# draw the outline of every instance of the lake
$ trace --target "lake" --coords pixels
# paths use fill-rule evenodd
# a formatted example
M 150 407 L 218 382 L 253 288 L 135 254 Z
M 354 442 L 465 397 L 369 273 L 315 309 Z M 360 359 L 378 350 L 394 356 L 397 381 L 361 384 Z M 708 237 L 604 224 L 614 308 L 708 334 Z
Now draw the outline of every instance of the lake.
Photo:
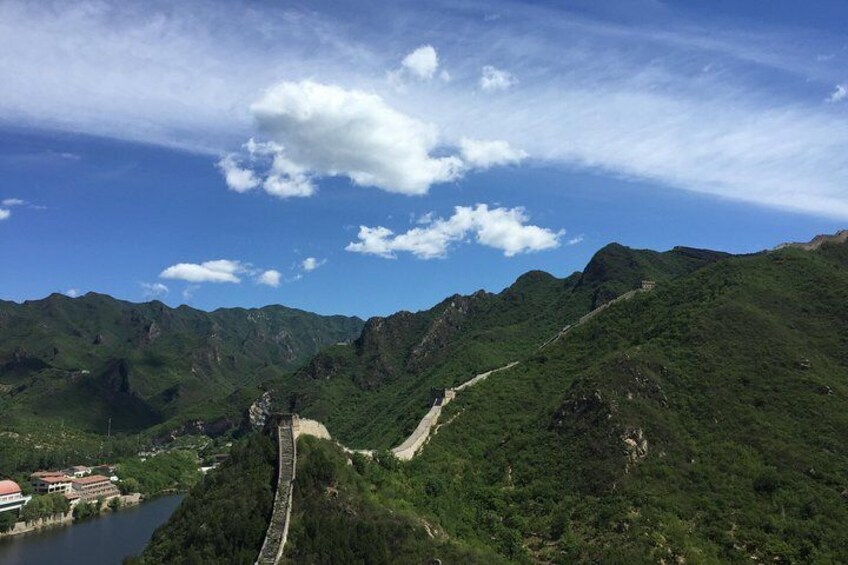
M 160 498 L 112 513 L 108 512 L 99 517 L 71 525 L 0 540 L 0 565 L 76 565 L 82 563 L 97 565 L 120 564 L 125 557 L 138 554 L 149 540 L 155 529 L 167 520 L 182 500 L 182 496 L 175 495 Z

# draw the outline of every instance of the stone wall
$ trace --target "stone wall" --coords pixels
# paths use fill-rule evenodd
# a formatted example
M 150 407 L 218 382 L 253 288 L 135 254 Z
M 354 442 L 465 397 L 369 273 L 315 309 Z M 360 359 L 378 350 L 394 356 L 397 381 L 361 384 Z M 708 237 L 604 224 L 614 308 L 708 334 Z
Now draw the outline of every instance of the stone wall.
M 293 419 L 293 428 L 295 439 L 301 435 L 307 435 L 317 437 L 321 439 L 331 439 L 331 436 L 327 428 L 321 423 L 315 420 L 305 419 L 295 416 Z
M 60 514 L 50 517 L 27 522 L 23 521 L 16 522 L 11 530 L 4 533 L 0 533 L 0 539 L 12 536 L 35 531 L 51 527 L 68 525 L 73 522 L 73 515 L 70 511 L 65 514 Z

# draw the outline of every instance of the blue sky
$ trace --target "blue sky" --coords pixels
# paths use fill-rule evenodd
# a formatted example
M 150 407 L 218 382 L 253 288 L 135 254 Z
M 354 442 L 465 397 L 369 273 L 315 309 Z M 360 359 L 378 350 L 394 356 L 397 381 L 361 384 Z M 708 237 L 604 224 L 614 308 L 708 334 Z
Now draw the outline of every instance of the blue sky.
M 353 3 L 187 2 L 176 8 L 157 3 L 30 3 L 8 0 L 0 5 L 0 194 L 0 298 L 21 301 L 59 291 L 73 294 L 96 291 L 135 301 L 153 298 L 207 309 L 280 303 L 319 312 L 366 316 L 425 308 L 453 293 L 501 289 L 527 270 L 539 268 L 561 276 L 582 268 L 597 248 L 611 241 L 659 250 L 682 244 L 745 253 L 843 228 L 848 212 L 848 8 L 836 2 L 660 2 L 652 1 L 537 3 L 484 2 L 359 4 Z

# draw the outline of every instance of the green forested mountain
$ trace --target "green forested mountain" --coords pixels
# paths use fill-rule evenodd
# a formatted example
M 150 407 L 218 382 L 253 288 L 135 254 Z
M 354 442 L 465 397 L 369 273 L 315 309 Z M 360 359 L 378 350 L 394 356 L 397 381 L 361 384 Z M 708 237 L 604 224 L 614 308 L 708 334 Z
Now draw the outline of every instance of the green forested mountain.
M 208 313 L 185 306 L 171 308 L 158 301 L 141 304 L 120 301 L 105 295 L 91 293 L 75 299 L 58 294 L 21 304 L 0 301 L 0 426 L 7 430 L 53 422 L 89 432 L 105 433 L 110 417 L 113 432 L 135 432 L 163 422 L 177 425 L 189 419 L 215 419 L 232 414 L 233 407 L 244 408 L 258 394 L 254 385 L 294 369 L 326 345 L 357 337 L 363 322 L 357 318 L 319 315 L 274 305 L 257 309 L 221 309 Z
M 659 280 L 657 289 L 611 307 L 540 352 L 535 337 L 522 334 L 524 318 L 548 319 L 555 303 L 564 309 L 568 296 L 582 296 L 582 308 L 630 287 L 614 279 L 637 253 L 614 245 L 601 251 L 584 274 L 561 281 L 534 272 L 503 293 L 470 298 L 492 308 L 487 319 L 513 320 L 516 338 L 530 344 L 516 369 L 501 372 L 463 392 L 444 409 L 438 431 L 416 459 L 403 464 L 382 453 L 374 460 L 344 455 L 325 441 L 302 440 L 292 527 L 286 558 L 296 563 L 383 562 L 387 550 L 411 556 L 411 562 L 472 562 L 751 563 L 848 562 L 848 339 L 848 244 L 827 242 L 815 249 L 791 248 L 747 256 L 715 256 L 679 270 L 657 261 L 637 274 Z M 350 419 L 374 405 L 392 413 L 392 382 L 432 379 L 428 373 L 410 371 L 413 349 L 456 298 L 428 312 L 370 321 L 361 338 L 343 358 L 337 348 L 316 358 L 298 378 L 315 377 L 315 397 L 330 406 L 320 389 L 356 391 L 354 406 L 343 408 Z M 486 333 L 476 312 L 462 329 L 433 354 L 448 368 Z M 510 318 L 505 297 L 523 293 L 525 306 L 540 296 L 539 305 Z M 365 373 L 365 367 L 381 367 L 377 375 Z M 493 352 L 490 366 L 504 360 Z M 327 373 L 314 373 L 320 360 Z M 701 254 L 686 251 L 686 262 Z
M 412 430 L 430 402 L 430 387 L 453 386 L 479 373 L 527 356 L 565 325 L 573 322 L 592 309 L 627 291 L 638 288 L 643 278 L 662 282 L 695 270 L 725 256 L 721 253 L 679 247 L 664 253 L 646 250 L 634 250 L 612 243 L 600 250 L 583 271 L 561 279 L 540 271 L 532 271 L 523 275 L 511 286 L 496 295 L 480 291 L 469 296 L 454 295 L 428 310 L 416 313 L 404 312 L 368 320 L 360 337 L 351 344 L 331 347 L 318 354 L 302 369 L 278 384 L 277 404 L 280 408 L 315 418 L 327 424 L 334 435 L 352 447 L 390 447 Z

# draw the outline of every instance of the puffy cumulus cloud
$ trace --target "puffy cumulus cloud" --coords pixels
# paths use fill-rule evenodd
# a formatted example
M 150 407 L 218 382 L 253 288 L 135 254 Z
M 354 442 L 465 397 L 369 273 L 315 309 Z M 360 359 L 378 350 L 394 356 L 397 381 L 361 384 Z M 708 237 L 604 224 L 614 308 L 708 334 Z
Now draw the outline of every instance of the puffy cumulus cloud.
M 402 68 L 417 78 L 429 80 L 433 78 L 439 65 L 438 55 L 435 48 L 431 45 L 427 44 L 417 48 L 405 56 L 402 62 Z
M 241 283 L 239 275 L 247 272 L 248 268 L 239 261 L 221 259 L 219 260 L 207 261 L 199 264 L 191 263 L 179 263 L 169 267 L 162 271 L 159 276 L 166 279 L 181 280 L 193 283 L 209 282 L 224 283 Z
M 6 220 L 7 219 L 11 216 L 11 212 L 8 210 L 0 208 L 0 221 Z
M 505 90 L 517 84 L 518 80 L 512 73 L 502 70 L 490 65 L 487 65 L 483 67 L 480 79 L 480 86 L 483 91 L 492 91 Z
M 165 284 L 157 282 L 155 283 L 150 283 L 142 282 L 140 284 L 142 288 L 142 293 L 144 297 L 149 298 L 164 296 L 169 293 L 169 288 Z
M 453 216 L 446 219 L 434 217 L 430 213 L 419 220 L 419 226 L 397 235 L 390 229 L 380 226 L 374 227 L 360 226 L 357 242 L 352 242 L 346 247 L 347 251 L 393 258 L 400 252 L 408 252 L 421 259 L 441 258 L 446 256 L 452 244 L 465 241 L 472 237 L 478 244 L 501 250 L 507 258 L 517 254 L 557 248 L 565 230 L 556 231 L 527 224 L 529 217 L 523 207 L 490 209 L 484 203 L 471 207 L 456 206 Z
M 271 269 L 262 272 L 257 275 L 256 279 L 256 283 L 276 288 L 279 287 L 282 279 L 282 275 L 279 271 Z
M 418 120 L 393 109 L 378 95 L 310 81 L 280 83 L 268 91 L 251 108 L 261 130 L 269 135 L 281 148 L 273 157 L 272 174 L 299 183 L 310 176 L 348 176 L 356 185 L 377 187 L 388 191 L 409 194 L 425 194 L 432 184 L 452 180 L 460 175 L 462 164 L 458 157 L 432 157 L 431 152 L 438 144 L 438 132 L 435 126 Z
M 427 44 L 419 47 L 406 55 L 397 69 L 388 72 L 387 77 L 389 83 L 397 92 L 406 92 L 407 83 L 411 80 L 426 81 L 432 80 L 439 68 L 439 59 L 437 51 L 432 45 Z M 439 79 L 444 82 L 449 82 L 451 78 L 450 74 L 446 69 L 442 69 L 438 74 Z
M 848 82 L 836 85 L 835 89 L 827 99 L 828 102 L 834 103 L 841 102 L 847 98 L 848 98 Z
M 304 271 L 309 272 L 313 271 L 326 263 L 326 259 L 318 259 L 314 257 L 308 257 L 301 262 L 301 267 Z
M 241 193 L 257 188 L 261 183 L 252 170 L 240 166 L 236 155 L 231 154 L 220 159 L 217 165 L 223 174 L 227 185 L 232 190 Z
M 251 108 L 259 128 L 270 140 L 259 142 L 252 139 L 245 144 L 243 157 L 233 154 L 225 156 L 218 164 L 230 189 L 243 192 L 261 187 L 266 193 L 282 198 L 313 196 L 316 191 L 315 178 L 344 175 L 360 186 L 371 186 L 390 192 L 412 195 L 426 194 L 432 185 L 459 179 L 469 170 L 516 162 L 526 156 L 524 152 L 512 148 L 504 141 L 463 140 L 460 155 L 435 156 L 434 152 L 439 146 L 439 135 L 436 127 L 395 110 L 376 94 L 308 81 L 281 83 L 267 91 Z
M 74 288 L 71 288 L 62 293 L 69 297 L 74 298 L 80 297 L 81 293 L 78 289 Z
M 522 150 L 513 148 L 505 141 L 484 141 L 465 138 L 462 138 L 460 142 L 460 150 L 463 161 L 470 167 L 484 169 L 501 165 L 515 164 L 528 157 L 526 152 Z

